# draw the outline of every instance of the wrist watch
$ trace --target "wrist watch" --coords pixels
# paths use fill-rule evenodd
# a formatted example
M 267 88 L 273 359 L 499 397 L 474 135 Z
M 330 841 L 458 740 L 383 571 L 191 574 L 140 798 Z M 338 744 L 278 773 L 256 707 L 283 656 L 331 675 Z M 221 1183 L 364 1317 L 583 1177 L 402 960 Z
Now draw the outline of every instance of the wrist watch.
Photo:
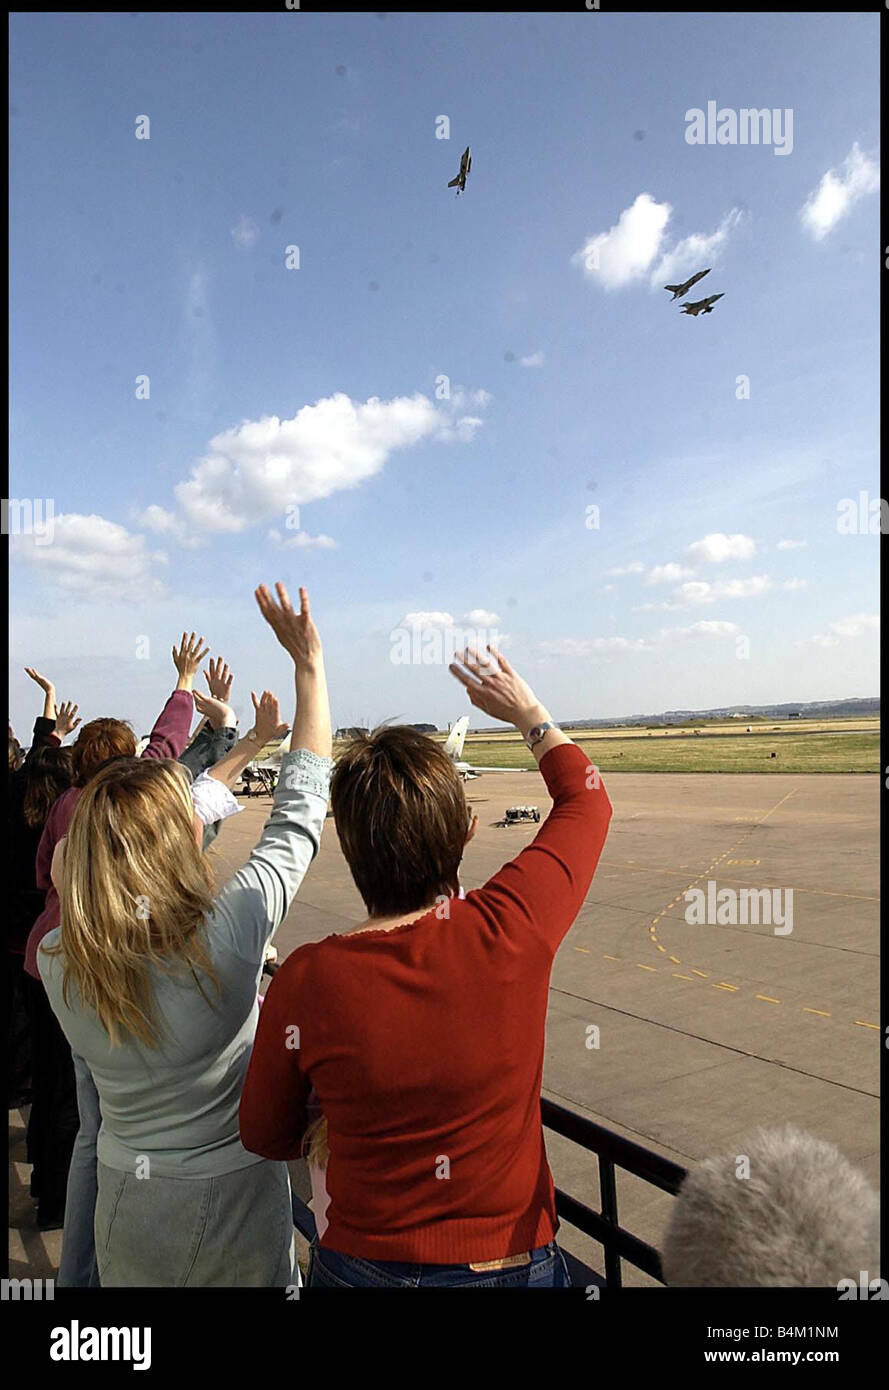
M 248 740 L 258 744 L 259 742 L 258 736 L 256 731 L 254 727 L 253 729 L 249 730 L 244 737 Z
M 543 723 L 536 725 L 529 730 L 525 740 L 529 749 L 533 751 L 534 747 L 543 739 L 548 731 L 558 727 L 551 720 Z

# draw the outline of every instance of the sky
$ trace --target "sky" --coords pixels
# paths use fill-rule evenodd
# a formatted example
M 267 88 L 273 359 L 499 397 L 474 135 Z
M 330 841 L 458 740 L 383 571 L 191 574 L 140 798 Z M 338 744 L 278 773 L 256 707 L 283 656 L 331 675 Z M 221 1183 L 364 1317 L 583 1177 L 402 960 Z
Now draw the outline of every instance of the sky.
M 13 15 L 11 19 L 11 499 L 10 719 L 27 736 L 41 696 L 21 668 L 36 665 L 86 717 L 123 716 L 145 733 L 175 680 L 169 649 L 184 629 L 198 630 L 235 671 L 234 708 L 248 717 L 250 689 L 273 688 L 291 718 L 291 667 L 254 605 L 256 583 L 306 584 L 325 645 L 334 724 L 453 720 L 469 707 L 446 662 L 465 637 L 499 645 L 558 720 L 878 693 L 877 362 L 879 243 L 876 15 L 311 15 Z M 711 314 L 688 316 L 662 287 L 711 268 L 686 299 L 722 293 Z M 446 188 L 468 144 L 473 156 L 465 194 Z M 694 116 L 714 103 L 710 142 L 692 143 Z M 743 110 L 778 113 L 752 144 Z

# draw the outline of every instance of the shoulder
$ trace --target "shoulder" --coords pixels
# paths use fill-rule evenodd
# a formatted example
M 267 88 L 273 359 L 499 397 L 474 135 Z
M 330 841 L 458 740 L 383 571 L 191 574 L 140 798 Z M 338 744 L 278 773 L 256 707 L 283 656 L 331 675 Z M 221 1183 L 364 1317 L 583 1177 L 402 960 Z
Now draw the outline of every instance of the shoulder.
M 59 946 L 61 939 L 61 927 L 56 927 L 45 934 L 40 941 L 37 948 L 37 965 L 39 973 L 45 984 L 56 974 L 61 967 L 61 957 L 55 954 L 51 955 L 46 954 L 46 948 Z

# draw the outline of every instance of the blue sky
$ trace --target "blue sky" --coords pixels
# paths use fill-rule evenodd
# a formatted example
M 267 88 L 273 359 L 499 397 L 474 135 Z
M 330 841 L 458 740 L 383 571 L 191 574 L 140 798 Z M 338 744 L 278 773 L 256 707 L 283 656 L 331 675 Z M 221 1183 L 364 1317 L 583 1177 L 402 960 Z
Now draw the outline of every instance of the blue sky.
M 249 688 L 273 687 L 290 708 L 288 667 L 254 608 L 256 582 L 307 583 L 326 645 L 335 723 L 455 718 L 466 699 L 434 657 L 455 629 L 493 632 L 557 717 L 605 716 L 722 704 L 874 695 L 877 691 L 877 536 L 838 532 L 841 499 L 877 496 L 877 16 L 869 15 L 309 16 L 287 15 L 14 15 L 11 28 L 12 306 L 11 496 L 53 501 L 52 541 L 13 535 L 11 716 L 21 736 L 37 703 L 22 666 L 44 667 L 87 717 L 115 713 L 145 727 L 172 683 L 169 646 L 184 627 L 199 629 L 236 670 L 235 703 L 246 714 Z M 793 147 L 686 143 L 686 111 L 722 107 L 793 110 Z M 725 292 L 711 315 L 684 316 L 661 286 L 713 267 L 692 296 Z M 445 189 L 468 143 L 474 161 L 464 197 Z M 411 632 L 426 665 L 392 661 L 397 633 Z M 148 115 L 151 139 L 135 139 L 137 117 Z M 449 117 L 450 139 L 435 138 L 440 115 Z M 296 246 L 300 268 L 285 267 L 285 248 Z

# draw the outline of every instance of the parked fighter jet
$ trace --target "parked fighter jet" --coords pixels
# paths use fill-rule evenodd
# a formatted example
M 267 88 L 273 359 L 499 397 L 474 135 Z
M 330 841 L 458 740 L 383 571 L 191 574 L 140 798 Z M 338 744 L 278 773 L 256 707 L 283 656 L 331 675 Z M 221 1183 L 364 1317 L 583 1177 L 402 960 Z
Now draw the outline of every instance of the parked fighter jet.
M 466 179 L 471 167 L 470 147 L 467 147 L 461 158 L 460 170 L 457 177 L 450 181 L 447 186 L 448 188 L 453 187 L 457 187 L 457 196 L 465 190 Z
M 684 283 L 679 285 L 668 285 L 663 288 L 673 292 L 673 300 L 683 297 L 690 289 L 697 282 L 704 276 L 709 273 L 709 268 L 697 273 Z
M 463 748 L 470 720 L 465 714 L 452 725 L 447 739 L 444 745 L 444 752 L 452 761 L 457 772 L 464 781 L 473 780 L 484 773 L 499 773 L 509 771 L 520 771 L 524 769 L 510 769 L 502 767 L 481 766 L 471 765 L 462 759 Z
M 720 298 L 724 296 L 722 292 L 708 297 L 700 301 L 686 303 L 680 307 L 682 312 L 696 317 L 700 313 L 711 313 L 713 304 Z

